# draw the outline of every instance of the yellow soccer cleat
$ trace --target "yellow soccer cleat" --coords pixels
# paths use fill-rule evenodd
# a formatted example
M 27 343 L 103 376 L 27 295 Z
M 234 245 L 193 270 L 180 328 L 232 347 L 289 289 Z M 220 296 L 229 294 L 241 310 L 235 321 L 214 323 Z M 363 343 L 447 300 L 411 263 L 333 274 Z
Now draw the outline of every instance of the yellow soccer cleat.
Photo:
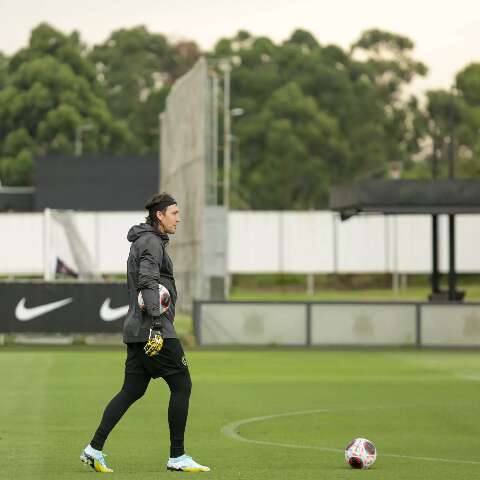
M 106 465 L 105 456 L 101 451 L 93 449 L 89 444 L 82 452 L 80 456 L 80 460 L 85 464 L 91 466 L 96 472 L 105 473 L 111 473 L 114 471 Z
M 182 456 L 174 458 L 169 458 L 167 465 L 167 470 L 171 471 L 196 472 L 206 472 L 210 471 L 210 468 L 199 464 L 192 459 L 192 457 L 184 454 Z

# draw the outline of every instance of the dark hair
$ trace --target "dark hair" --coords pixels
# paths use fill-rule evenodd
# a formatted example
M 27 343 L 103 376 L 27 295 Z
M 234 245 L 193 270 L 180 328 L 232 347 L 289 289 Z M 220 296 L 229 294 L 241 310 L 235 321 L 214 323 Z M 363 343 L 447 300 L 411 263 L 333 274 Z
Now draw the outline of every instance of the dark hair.
M 146 223 L 153 226 L 157 224 L 158 220 L 156 216 L 156 212 L 159 211 L 165 213 L 168 207 L 177 203 L 175 199 L 169 194 L 165 192 L 161 192 L 156 194 L 151 197 L 149 201 L 145 205 L 145 210 L 146 208 L 149 212 L 146 218 Z

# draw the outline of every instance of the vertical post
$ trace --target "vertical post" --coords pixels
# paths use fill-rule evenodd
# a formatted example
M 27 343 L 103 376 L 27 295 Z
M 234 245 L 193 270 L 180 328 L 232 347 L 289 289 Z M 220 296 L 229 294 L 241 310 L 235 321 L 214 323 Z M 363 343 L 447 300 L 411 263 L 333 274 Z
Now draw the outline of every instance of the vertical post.
M 439 263 L 439 257 L 438 253 L 439 249 L 438 220 L 438 215 L 434 214 L 432 217 L 432 271 L 431 284 L 432 296 L 440 291 L 440 286 Z
M 421 347 L 422 343 L 421 332 L 421 304 L 417 303 L 415 305 L 415 318 L 416 334 L 416 338 L 415 342 L 417 348 Z
M 453 302 L 456 298 L 456 283 L 455 260 L 455 215 L 450 213 L 448 217 L 449 221 L 449 275 L 448 280 L 449 300 Z M 451 102 L 449 120 L 450 137 L 448 153 L 448 162 L 449 166 L 448 173 L 449 179 L 454 179 L 455 175 L 454 141 L 453 130 L 453 113 L 454 115 L 453 106 L 454 108 L 453 101 L 454 90 L 452 87 Z
M 51 255 L 51 211 L 48 207 L 44 210 L 43 225 L 44 232 L 43 239 L 43 243 L 44 257 L 43 261 L 44 267 L 44 280 L 49 281 L 53 280 L 52 262 Z
M 231 159 L 231 130 L 230 103 L 230 74 L 231 66 L 229 62 L 225 62 L 224 65 L 224 178 L 223 201 L 224 205 L 228 212 L 230 201 L 229 203 L 230 192 L 230 181 Z
M 308 273 L 307 276 L 307 295 L 312 296 L 314 295 L 315 279 L 314 274 L 312 273 Z
M 95 270 L 96 268 L 95 274 L 101 279 L 101 268 L 100 245 L 100 227 L 99 212 L 94 212 L 94 230 L 95 228 L 94 237 L 94 246 L 95 250 L 94 252 Z
M 455 215 L 450 213 L 448 217 L 449 219 L 449 278 L 448 282 L 449 292 L 449 300 L 452 301 L 456 300 L 456 281 L 455 248 Z
M 432 266 L 431 289 L 432 294 L 430 298 L 434 298 L 436 294 L 440 292 L 440 284 L 439 261 L 439 245 L 438 222 L 438 215 L 434 214 L 432 216 Z M 432 161 L 432 178 L 436 179 L 438 175 L 438 160 L 437 153 L 438 149 L 436 137 L 434 136 L 433 140 Z
M 201 345 L 202 340 L 201 337 L 201 302 L 198 300 L 194 300 L 193 303 L 193 322 L 194 332 L 196 343 L 196 345 Z
M 392 238 L 392 242 L 393 246 L 392 250 L 393 256 L 393 262 L 392 285 L 393 293 L 398 294 L 399 292 L 399 284 L 398 257 L 398 237 L 397 218 L 396 216 L 392 216 L 393 233 Z
M 338 229 L 337 222 L 338 214 L 336 213 L 332 213 L 332 221 L 333 227 L 332 225 L 333 243 L 333 271 L 336 275 L 338 272 Z
M 229 61 L 225 61 L 223 64 L 224 78 L 224 122 L 223 161 L 224 176 L 223 195 L 223 204 L 226 211 L 228 217 L 230 204 L 230 181 L 231 159 L 230 147 L 231 145 L 231 134 L 230 97 L 230 72 L 231 66 Z M 224 283 L 224 298 L 228 300 L 230 293 L 230 284 L 231 280 L 227 271 Z
M 213 166 L 212 171 L 213 192 L 214 200 L 214 205 L 218 205 L 219 200 L 218 195 L 219 180 L 218 175 L 218 106 L 218 78 L 215 73 L 212 78 L 212 115 L 213 119 L 212 132 L 212 150 L 212 162 Z
M 311 316 L 312 305 L 309 301 L 307 304 L 306 302 L 306 342 L 307 346 L 311 346 L 312 344 L 312 314 Z

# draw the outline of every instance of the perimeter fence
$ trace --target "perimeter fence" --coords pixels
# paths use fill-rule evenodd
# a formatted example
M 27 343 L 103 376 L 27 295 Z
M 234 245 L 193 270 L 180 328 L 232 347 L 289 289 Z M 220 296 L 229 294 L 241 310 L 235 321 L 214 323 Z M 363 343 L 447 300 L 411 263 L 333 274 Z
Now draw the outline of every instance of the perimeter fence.
M 480 303 L 453 304 L 413 302 L 289 302 L 251 301 L 225 302 L 199 301 L 194 304 L 194 326 L 197 343 L 203 346 L 251 345 L 264 346 L 313 346 L 324 347 L 339 346 L 432 347 L 480 347 Z

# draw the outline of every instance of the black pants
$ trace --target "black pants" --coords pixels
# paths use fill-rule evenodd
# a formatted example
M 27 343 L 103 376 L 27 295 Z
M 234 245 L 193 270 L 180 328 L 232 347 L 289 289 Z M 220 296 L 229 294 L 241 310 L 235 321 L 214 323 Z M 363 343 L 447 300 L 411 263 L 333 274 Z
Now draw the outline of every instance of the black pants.
M 162 377 L 170 388 L 170 398 L 168 410 L 168 419 L 170 434 L 170 457 L 177 457 L 184 454 L 184 436 L 188 413 L 189 401 L 192 385 L 190 375 L 185 361 L 183 368 Z M 127 367 L 123 385 L 120 391 L 109 403 L 105 409 L 101 422 L 93 438 L 90 443 L 92 447 L 98 450 L 102 450 L 108 435 L 131 405 L 137 400 L 143 396 L 152 377 L 151 372 L 139 372 L 131 373 Z M 135 355 L 143 354 L 139 348 Z M 131 352 L 129 350 L 128 364 Z M 179 343 L 177 339 L 170 339 L 175 341 Z

